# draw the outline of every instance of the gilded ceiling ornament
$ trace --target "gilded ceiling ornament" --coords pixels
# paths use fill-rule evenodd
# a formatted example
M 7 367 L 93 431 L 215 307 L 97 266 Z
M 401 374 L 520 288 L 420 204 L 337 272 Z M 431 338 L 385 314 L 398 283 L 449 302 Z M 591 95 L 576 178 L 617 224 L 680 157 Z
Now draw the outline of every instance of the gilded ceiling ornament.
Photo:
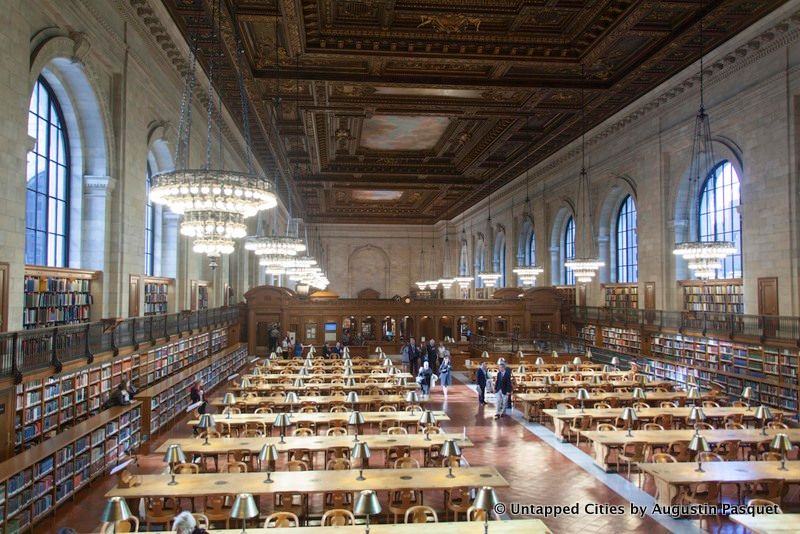
M 435 31 L 442 33 L 460 33 L 471 26 L 474 26 L 474 31 L 478 31 L 482 19 L 475 17 L 469 17 L 463 14 L 444 14 L 440 15 L 420 15 L 421 22 L 417 28 L 430 25 Z
M 350 130 L 345 128 L 338 128 L 335 132 L 335 140 L 342 142 L 347 141 L 353 139 Z

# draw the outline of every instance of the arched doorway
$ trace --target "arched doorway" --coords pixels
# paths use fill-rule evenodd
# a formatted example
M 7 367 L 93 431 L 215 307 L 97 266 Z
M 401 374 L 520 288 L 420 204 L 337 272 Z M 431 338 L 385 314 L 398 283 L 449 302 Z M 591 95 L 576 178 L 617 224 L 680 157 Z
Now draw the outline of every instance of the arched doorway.
M 427 341 L 428 339 L 435 338 L 435 326 L 433 318 L 427 316 L 423 316 L 420 321 L 419 330 L 420 342 L 423 338 Z
M 453 326 L 453 318 L 449 316 L 442 316 L 439 320 L 439 325 L 438 334 L 440 339 L 444 339 L 446 337 L 454 337 Z

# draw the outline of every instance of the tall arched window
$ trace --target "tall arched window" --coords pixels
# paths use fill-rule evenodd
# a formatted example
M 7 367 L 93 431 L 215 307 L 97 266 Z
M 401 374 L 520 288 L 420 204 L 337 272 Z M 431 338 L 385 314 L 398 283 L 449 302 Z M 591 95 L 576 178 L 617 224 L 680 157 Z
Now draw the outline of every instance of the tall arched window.
M 498 287 L 506 287 L 506 246 L 505 231 L 499 231 L 495 237 L 494 252 L 493 265 L 495 270 L 502 275 L 498 282 Z
M 741 216 L 739 212 L 740 198 L 740 183 L 739 178 L 732 164 L 725 160 L 712 170 L 706 180 L 701 191 L 699 207 L 699 237 L 701 241 L 729 241 L 735 243 L 736 253 L 724 259 L 721 268 L 717 270 L 715 278 L 742 278 L 742 268 Z
M 67 138 L 62 112 L 52 90 L 44 78 L 40 77 L 35 84 L 29 106 L 28 135 L 35 139 L 34 149 L 28 153 L 27 165 L 25 262 L 29 264 L 65 267 L 68 261 L 69 177 L 69 168 Z
M 616 278 L 618 283 L 633 283 L 638 281 L 638 249 L 637 226 L 637 214 L 635 202 L 629 194 L 623 201 L 619 209 L 616 221 L 616 252 L 617 258 L 616 267 Z
M 477 241 L 476 240 L 475 251 L 474 266 L 475 288 L 480 288 L 484 287 L 482 279 L 477 275 L 485 271 L 485 245 L 483 237 L 479 237 Z
M 468 254 L 467 241 L 463 240 L 461 244 L 459 263 L 459 276 L 464 276 L 468 273 L 469 269 L 468 258 Z
M 528 236 L 528 240 L 526 244 L 525 252 L 527 265 L 536 265 L 536 251 L 535 232 L 532 231 Z
M 574 219 L 571 215 L 566 224 L 563 242 L 563 257 L 564 263 L 575 258 L 575 237 L 576 231 Z M 565 285 L 575 285 L 575 279 L 573 271 L 563 266 L 563 278 Z
M 145 274 L 148 276 L 154 276 L 154 254 L 155 242 L 154 238 L 155 218 L 155 210 L 153 204 L 150 199 L 150 192 L 152 185 L 152 169 L 148 161 L 145 188 L 146 199 L 145 210 Z

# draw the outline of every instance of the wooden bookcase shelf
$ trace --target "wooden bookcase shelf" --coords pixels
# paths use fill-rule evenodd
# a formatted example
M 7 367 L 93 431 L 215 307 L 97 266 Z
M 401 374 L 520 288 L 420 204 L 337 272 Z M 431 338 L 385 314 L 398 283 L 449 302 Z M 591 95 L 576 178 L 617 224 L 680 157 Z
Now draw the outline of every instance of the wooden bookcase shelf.
M 172 308 L 172 300 L 174 293 L 174 279 L 169 278 L 149 277 L 142 278 L 144 293 L 144 311 L 143 315 L 156 315 L 169 313 Z
M 248 363 L 248 355 L 247 344 L 237 343 L 214 357 L 195 364 L 149 388 L 139 391 L 134 397 L 143 403 L 142 421 L 142 433 L 145 453 L 147 449 L 147 442 L 160 432 L 170 421 L 182 415 L 191 403 L 189 394 L 192 384 L 201 378 L 205 384 L 205 390 L 209 391 Z
M 220 328 L 161 345 L 138 353 L 127 355 L 48 378 L 31 380 L 16 386 L 15 427 L 15 451 L 20 451 L 42 442 L 50 435 L 66 430 L 101 408 L 111 392 L 123 378 L 128 378 L 139 389 L 145 388 L 202 360 L 226 347 L 228 343 L 228 328 Z
M 638 308 L 638 284 L 604 284 L 602 287 L 604 295 L 604 302 L 606 307 L 617 308 Z
M 693 281 L 679 281 L 679 285 L 683 290 L 683 310 L 689 312 L 705 312 L 725 314 L 744 314 L 744 305 L 742 287 L 742 281 L 738 279 L 729 279 L 727 280 Z
M 596 327 L 593 325 L 586 325 L 581 328 L 579 337 L 581 338 L 586 345 L 597 346 Z
M 25 329 L 43 328 L 68 324 L 83 323 L 99 319 L 98 304 L 98 298 L 101 293 L 101 272 L 32 266 L 26 266 L 24 281 L 23 323 Z
M 0 464 L 0 533 L 13 534 L 34 530 L 34 526 L 44 517 L 55 512 L 56 507 L 73 496 L 95 478 L 127 459 L 130 451 L 138 447 L 141 439 L 141 404 L 137 401 L 127 406 L 111 408 L 59 434 L 41 445 L 36 446 Z
M 631 355 L 639 355 L 641 352 L 641 337 L 638 330 L 634 329 L 628 329 L 609 327 L 602 327 L 601 331 L 602 337 L 602 346 L 607 349 Z

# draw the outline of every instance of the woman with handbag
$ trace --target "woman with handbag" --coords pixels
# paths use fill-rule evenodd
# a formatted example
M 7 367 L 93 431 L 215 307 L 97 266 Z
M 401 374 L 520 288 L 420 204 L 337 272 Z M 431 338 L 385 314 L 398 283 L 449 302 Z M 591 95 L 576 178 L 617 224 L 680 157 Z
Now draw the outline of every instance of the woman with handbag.
M 448 388 L 452 383 L 452 368 L 449 354 L 445 354 L 444 358 L 441 363 L 439 369 L 439 379 L 443 390 L 445 401 L 448 397 Z

